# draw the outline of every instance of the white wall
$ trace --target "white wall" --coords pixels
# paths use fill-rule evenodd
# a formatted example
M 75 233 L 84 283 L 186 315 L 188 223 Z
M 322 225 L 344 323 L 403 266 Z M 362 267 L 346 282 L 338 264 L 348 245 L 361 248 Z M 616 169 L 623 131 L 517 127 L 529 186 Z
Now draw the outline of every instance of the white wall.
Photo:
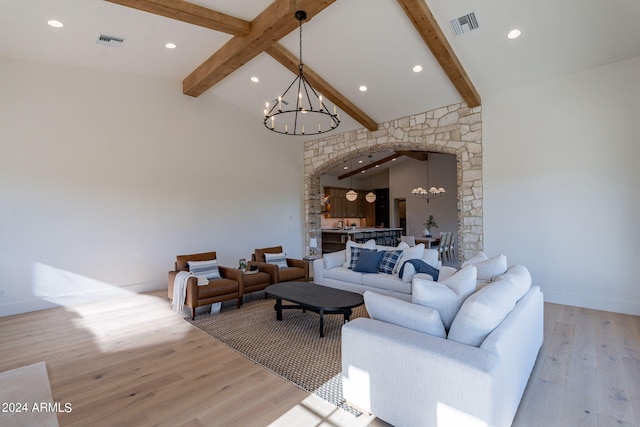
M 238 258 L 248 258 L 254 248 L 282 244 L 290 256 L 303 256 L 302 192 L 303 180 L 302 143 L 294 138 L 279 137 L 264 130 L 259 117 L 251 117 L 205 94 L 196 99 L 181 94 L 181 82 L 77 68 L 2 59 L 0 65 L 0 287 L 7 295 L 0 298 L 0 316 L 120 294 L 122 289 L 139 291 L 166 287 L 167 274 L 177 254 L 216 250 L 222 265 L 237 266 Z
M 489 254 L 505 253 L 510 263 L 524 263 L 530 268 L 536 285 L 541 286 L 547 301 L 640 315 L 640 276 L 635 269 L 640 251 L 640 169 L 637 162 L 640 157 L 640 57 L 508 92 L 483 97 L 484 213 L 485 250 Z

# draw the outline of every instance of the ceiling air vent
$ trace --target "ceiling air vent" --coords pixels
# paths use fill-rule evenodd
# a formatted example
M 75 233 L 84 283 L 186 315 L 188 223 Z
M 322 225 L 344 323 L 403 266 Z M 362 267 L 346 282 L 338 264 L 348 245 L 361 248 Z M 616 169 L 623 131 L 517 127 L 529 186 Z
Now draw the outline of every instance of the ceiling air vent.
M 125 40 L 125 39 L 117 37 L 101 34 L 98 39 L 97 42 L 99 44 L 115 47 L 120 47 L 124 44 Z
M 470 31 L 477 29 L 479 26 L 474 12 L 473 12 L 452 20 L 450 22 L 451 27 L 455 35 L 459 36 Z

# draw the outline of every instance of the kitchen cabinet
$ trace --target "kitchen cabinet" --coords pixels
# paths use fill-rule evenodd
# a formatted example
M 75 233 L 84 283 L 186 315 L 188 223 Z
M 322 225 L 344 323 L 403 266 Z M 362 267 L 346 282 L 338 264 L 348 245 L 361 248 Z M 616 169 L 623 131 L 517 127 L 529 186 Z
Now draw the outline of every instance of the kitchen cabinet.
M 357 191 L 358 195 L 357 199 L 353 202 L 346 200 L 346 194 L 348 190 L 347 188 L 325 187 L 325 194 L 330 194 L 330 207 L 328 208 L 328 212 L 331 218 L 362 218 L 366 216 L 366 210 L 364 204 L 366 202 L 364 199 L 366 193 L 362 191 Z

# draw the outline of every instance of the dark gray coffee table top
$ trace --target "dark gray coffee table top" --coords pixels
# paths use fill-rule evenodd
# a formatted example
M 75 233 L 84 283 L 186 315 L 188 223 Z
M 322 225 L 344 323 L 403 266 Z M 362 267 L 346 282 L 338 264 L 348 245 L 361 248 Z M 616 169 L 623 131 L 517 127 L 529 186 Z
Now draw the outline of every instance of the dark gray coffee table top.
M 283 282 L 268 286 L 265 290 L 267 295 L 276 298 L 276 305 L 274 306 L 277 316 L 277 320 L 282 320 L 282 309 L 306 309 L 320 314 L 320 337 L 324 336 L 323 331 L 323 318 L 324 314 L 343 314 L 345 323 L 349 320 L 352 312 L 352 308 L 362 305 L 364 302 L 363 296 L 360 294 L 306 282 Z M 283 305 L 282 300 L 289 301 L 298 305 Z

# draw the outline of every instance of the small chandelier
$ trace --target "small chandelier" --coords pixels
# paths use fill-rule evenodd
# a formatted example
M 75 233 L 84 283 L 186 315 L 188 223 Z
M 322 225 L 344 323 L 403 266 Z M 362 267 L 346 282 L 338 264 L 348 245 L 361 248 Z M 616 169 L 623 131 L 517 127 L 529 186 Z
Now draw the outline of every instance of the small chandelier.
M 414 194 L 417 198 L 421 198 L 427 201 L 427 203 L 432 199 L 438 198 L 447 191 L 442 187 L 437 187 L 433 186 L 429 187 L 429 173 L 428 164 L 427 165 L 427 184 L 428 190 L 422 187 L 414 188 L 411 192 L 411 194 Z M 428 157 L 426 161 L 428 162 Z
M 369 165 L 370 163 L 369 172 L 369 185 L 370 191 L 366 194 L 365 199 L 368 203 L 373 203 L 376 201 L 377 197 L 373 189 L 372 181 L 371 160 L 372 156 L 370 154 L 369 157 Z
M 289 135 L 315 135 L 331 131 L 339 126 L 340 120 L 335 105 L 331 114 L 322 97 L 318 94 L 307 80 L 303 73 L 302 50 L 302 23 L 307 17 L 306 11 L 297 11 L 294 16 L 300 23 L 300 51 L 299 74 L 280 97 L 276 99 L 271 107 L 268 101 L 264 112 L 264 124 L 267 129 L 277 133 Z

